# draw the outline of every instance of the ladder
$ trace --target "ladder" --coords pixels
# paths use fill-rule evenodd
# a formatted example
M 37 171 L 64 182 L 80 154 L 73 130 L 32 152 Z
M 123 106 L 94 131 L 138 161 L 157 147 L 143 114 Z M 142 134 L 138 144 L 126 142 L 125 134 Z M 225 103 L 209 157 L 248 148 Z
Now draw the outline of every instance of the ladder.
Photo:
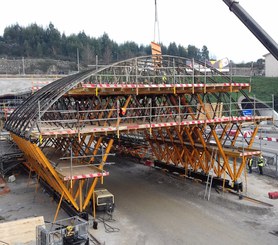
M 215 150 L 213 150 L 211 154 L 210 164 L 210 168 L 208 169 L 210 169 L 207 176 L 206 187 L 204 195 L 204 199 L 207 199 L 209 202 L 211 191 L 213 180 L 213 168 L 211 168 L 213 165 L 213 157 L 215 153 Z
M 204 197 L 205 200 L 206 198 L 209 202 L 211 191 L 213 179 L 213 173 L 210 171 L 208 174 L 207 179 L 205 192 Z

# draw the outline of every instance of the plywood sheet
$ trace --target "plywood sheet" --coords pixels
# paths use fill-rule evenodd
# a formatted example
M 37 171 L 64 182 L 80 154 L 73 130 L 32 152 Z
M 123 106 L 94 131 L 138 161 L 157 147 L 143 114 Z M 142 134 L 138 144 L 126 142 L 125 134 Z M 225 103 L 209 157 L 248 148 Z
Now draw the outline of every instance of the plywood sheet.
M 59 163 L 57 167 L 56 166 L 56 170 L 64 180 L 76 179 L 93 178 L 98 177 L 105 176 L 109 175 L 109 173 L 94 166 L 75 164 L 77 163 L 73 163 L 72 168 L 71 168 L 69 163 Z
M 26 244 L 33 241 L 33 242 L 36 241 L 36 227 L 40 225 L 44 225 L 44 220 L 43 216 L 38 216 L 40 217 L 35 217 L 6 222 L 4 223 L 0 223 L 0 238 L 1 242 L 4 242 L 11 245 L 16 244 Z

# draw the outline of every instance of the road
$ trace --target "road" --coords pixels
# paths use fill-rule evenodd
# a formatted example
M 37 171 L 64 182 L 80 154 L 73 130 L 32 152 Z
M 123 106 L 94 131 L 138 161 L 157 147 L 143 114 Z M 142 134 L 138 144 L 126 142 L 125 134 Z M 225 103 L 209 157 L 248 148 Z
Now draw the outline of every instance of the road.
M 100 230 L 93 230 L 93 234 L 98 238 L 108 244 L 148 244 L 152 245 L 161 244 L 265 244 L 277 244 L 278 237 L 267 233 L 276 227 L 272 224 L 266 227 L 260 219 L 262 215 L 268 219 L 268 209 L 264 207 L 250 206 L 240 202 L 236 196 L 226 198 L 224 194 L 219 194 L 213 190 L 210 201 L 204 200 L 203 198 L 205 186 L 190 180 L 183 180 L 172 177 L 158 170 L 134 163 L 126 159 L 117 159 L 115 165 L 107 166 L 110 172 L 110 176 L 106 178 L 104 185 L 99 187 L 106 188 L 115 195 L 116 206 L 113 219 L 117 220 L 112 225 L 120 229 L 120 232 L 105 234 Z

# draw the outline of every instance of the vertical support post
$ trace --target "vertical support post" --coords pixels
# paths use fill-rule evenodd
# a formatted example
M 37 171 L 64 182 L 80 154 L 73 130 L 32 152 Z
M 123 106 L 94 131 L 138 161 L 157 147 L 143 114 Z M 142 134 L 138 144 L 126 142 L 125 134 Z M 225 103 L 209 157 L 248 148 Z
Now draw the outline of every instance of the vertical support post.
M 178 100 L 179 103 L 178 108 L 179 118 L 178 116 L 179 120 L 178 122 L 179 124 L 179 132 L 181 132 L 181 100 L 179 95 L 179 102 Z
M 252 79 L 250 75 L 249 82 L 249 94 L 251 91 L 251 83 Z
M 101 146 L 101 150 L 102 154 L 101 152 L 102 158 L 102 163 L 104 163 L 104 152 L 103 145 Z M 101 184 L 103 184 L 103 175 L 101 177 Z M 102 172 L 103 174 L 103 169 L 102 168 Z
M 247 175 L 246 166 L 245 164 L 244 170 L 245 184 L 245 195 L 247 195 Z
M 119 138 L 119 120 L 120 120 L 119 116 L 120 110 L 119 105 L 120 107 L 119 103 L 119 99 L 117 99 L 117 126 L 116 124 L 117 128 L 117 138 Z
M 262 151 L 262 127 L 260 130 L 260 151 Z
M 232 81 L 233 77 L 232 79 L 232 73 L 233 67 L 232 66 L 232 62 L 230 62 L 230 92 L 232 92 Z
M 150 136 L 151 134 L 152 127 L 151 129 L 152 121 L 152 100 L 150 97 L 150 106 L 149 117 L 150 131 Z
M 207 60 L 205 58 L 205 69 L 204 82 L 204 93 L 206 93 L 206 89 L 207 75 L 207 62 L 206 64 Z
M 93 208 L 93 216 L 95 221 L 96 217 L 96 211 L 95 198 L 95 193 L 93 192 L 92 196 L 93 194 L 93 206 L 92 204 Z
M 276 153 L 276 177 L 278 177 L 278 153 Z
M 194 61 L 194 57 L 192 60 L 192 94 L 194 94 L 194 83 L 195 77 L 194 74 L 195 76 L 194 71 L 194 65 L 195 67 Z
M 254 94 L 253 98 L 254 96 L 254 100 L 253 103 L 254 101 L 253 110 L 253 115 L 255 120 L 256 110 L 256 98 Z
M 229 117 L 232 118 L 232 111 L 231 98 L 231 94 L 229 94 Z
M 70 148 L 71 146 L 70 151 L 70 157 L 71 155 L 70 160 L 70 184 L 71 192 L 73 187 L 73 182 L 72 178 L 73 174 L 72 169 L 72 163 L 73 165 L 72 160 L 72 142 L 71 141 L 70 145 L 71 143 Z
M 98 55 L 95 56 L 95 63 L 96 61 L 95 65 L 97 71 L 98 69 Z M 97 81 L 95 82 L 98 82 L 98 77 L 97 75 L 96 78 Z
M 82 179 L 80 180 L 79 181 L 79 202 L 80 212 L 84 211 L 83 210 L 82 204 L 83 206 L 82 202 L 83 197 L 82 193 L 83 195 L 82 190 L 84 180 Z
M 136 57 L 135 61 L 136 71 L 135 69 L 136 75 L 135 75 L 136 89 L 136 95 L 138 95 L 138 62 Z
M 272 115 L 273 125 L 274 123 L 274 104 L 275 106 L 274 94 L 272 94 Z
M 175 63 L 175 59 L 173 59 L 173 72 L 174 76 L 173 79 L 173 83 L 176 84 L 176 74 Z

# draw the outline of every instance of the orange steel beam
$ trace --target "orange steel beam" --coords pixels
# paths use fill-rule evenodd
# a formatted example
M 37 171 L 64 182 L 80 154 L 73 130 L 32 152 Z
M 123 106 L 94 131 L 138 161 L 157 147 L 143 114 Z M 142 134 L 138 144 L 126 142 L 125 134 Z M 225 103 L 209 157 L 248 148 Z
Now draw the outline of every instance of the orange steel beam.
M 247 147 L 247 148 L 251 148 L 253 144 L 259 128 L 259 125 L 257 124 L 255 124 L 256 126 L 254 130 L 253 131 L 251 138 Z

